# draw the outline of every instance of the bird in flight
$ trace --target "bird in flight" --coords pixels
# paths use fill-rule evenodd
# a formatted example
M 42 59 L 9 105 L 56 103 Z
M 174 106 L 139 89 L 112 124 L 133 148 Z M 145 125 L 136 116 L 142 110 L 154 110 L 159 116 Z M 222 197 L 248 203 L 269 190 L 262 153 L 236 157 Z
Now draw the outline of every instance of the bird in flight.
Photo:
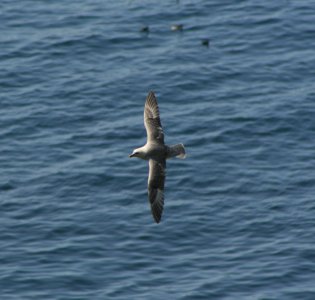
M 151 207 L 151 212 L 156 223 L 160 223 L 164 205 L 164 186 L 165 178 L 166 160 L 173 157 L 184 159 L 185 157 L 185 149 L 183 144 L 178 144 L 170 146 L 164 144 L 164 134 L 161 123 L 157 101 L 154 93 L 150 91 L 146 99 L 144 110 L 144 123 L 147 135 L 147 143 L 142 147 L 135 149 L 129 157 L 137 157 L 149 161 L 148 193 L 148 197 Z

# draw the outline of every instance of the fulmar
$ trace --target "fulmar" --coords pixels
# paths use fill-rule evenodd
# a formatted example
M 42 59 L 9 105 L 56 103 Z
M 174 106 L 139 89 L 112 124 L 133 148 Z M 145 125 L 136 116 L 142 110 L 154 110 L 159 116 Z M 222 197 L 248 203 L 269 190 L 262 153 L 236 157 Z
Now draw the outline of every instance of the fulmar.
M 164 205 L 164 187 L 166 168 L 166 160 L 173 157 L 177 157 L 183 159 L 185 158 L 185 149 L 183 144 L 178 144 L 170 146 L 164 144 L 164 134 L 160 119 L 159 110 L 156 98 L 154 92 L 150 91 L 146 99 L 144 110 L 144 123 L 147 135 L 147 143 L 142 147 L 135 149 L 129 157 L 137 157 L 149 161 L 148 193 L 148 197 L 151 207 L 151 212 L 156 223 L 160 223 Z

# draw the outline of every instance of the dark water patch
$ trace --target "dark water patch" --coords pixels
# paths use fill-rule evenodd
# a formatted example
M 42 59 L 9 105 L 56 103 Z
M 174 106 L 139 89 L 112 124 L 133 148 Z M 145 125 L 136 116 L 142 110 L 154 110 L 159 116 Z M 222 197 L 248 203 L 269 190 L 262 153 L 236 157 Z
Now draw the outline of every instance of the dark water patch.
M 3 191 L 9 191 L 14 189 L 15 188 L 13 183 L 9 182 L 4 183 L 0 184 L 0 190 Z

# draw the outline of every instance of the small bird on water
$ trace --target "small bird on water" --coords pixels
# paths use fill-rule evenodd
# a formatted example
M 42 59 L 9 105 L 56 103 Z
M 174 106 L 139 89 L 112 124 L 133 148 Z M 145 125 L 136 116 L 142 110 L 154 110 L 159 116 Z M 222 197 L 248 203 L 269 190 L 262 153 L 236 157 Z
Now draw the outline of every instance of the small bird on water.
M 182 31 L 183 29 L 183 25 L 181 24 L 175 24 L 171 26 L 171 30 L 174 31 Z
M 146 99 L 144 110 L 144 123 L 147 134 L 147 143 L 142 147 L 135 149 L 129 157 L 137 157 L 149 161 L 148 193 L 149 203 L 150 201 L 152 215 L 156 223 L 160 223 L 164 205 L 164 186 L 165 178 L 166 160 L 173 157 L 184 159 L 186 155 L 184 145 L 180 144 L 169 146 L 164 144 L 164 134 L 160 119 L 159 110 L 156 98 L 153 92 L 150 91 Z
M 142 32 L 149 33 L 150 29 L 149 30 L 149 26 L 143 26 L 142 28 L 141 26 L 140 32 Z
M 204 46 L 209 47 L 209 39 L 205 38 L 201 40 L 201 44 Z

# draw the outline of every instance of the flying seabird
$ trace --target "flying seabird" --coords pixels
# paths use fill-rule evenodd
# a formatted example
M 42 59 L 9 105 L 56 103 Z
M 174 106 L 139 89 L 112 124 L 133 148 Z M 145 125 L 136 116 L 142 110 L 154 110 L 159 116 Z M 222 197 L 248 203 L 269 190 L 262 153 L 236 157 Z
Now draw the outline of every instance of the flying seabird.
M 164 134 L 161 123 L 159 114 L 159 110 L 156 98 L 153 92 L 150 91 L 146 99 L 144 110 L 144 123 L 147 134 L 147 143 L 142 147 L 135 149 L 129 157 L 137 157 L 149 161 L 148 193 L 148 197 L 151 207 L 151 212 L 156 223 L 160 222 L 163 210 L 164 202 L 164 186 L 165 178 L 166 160 L 173 157 L 177 157 L 183 159 L 185 158 L 185 149 L 183 144 L 178 144 L 170 146 L 165 145 L 164 140 Z

